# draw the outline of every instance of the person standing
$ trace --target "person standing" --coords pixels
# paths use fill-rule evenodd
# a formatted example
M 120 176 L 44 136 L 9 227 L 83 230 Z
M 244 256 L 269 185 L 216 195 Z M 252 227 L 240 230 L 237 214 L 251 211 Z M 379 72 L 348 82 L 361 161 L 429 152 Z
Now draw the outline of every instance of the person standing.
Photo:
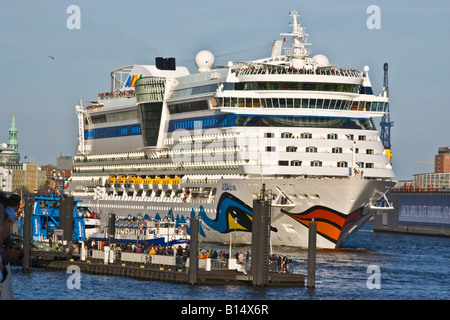
M 3 283 L 7 276 L 7 271 L 3 263 L 2 254 L 3 249 L 1 245 L 0 247 L 0 294 L 2 287 Z M 2 233 L 3 227 L 3 222 L 5 214 L 4 209 L 4 204 L 0 202 L 0 243 L 3 243 L 3 231 Z
M 239 263 L 243 263 L 244 257 L 243 253 L 241 252 L 239 252 L 238 257 L 238 261 Z
M 15 210 L 8 206 L 7 199 L 3 194 L 0 194 L 0 270 L 1 275 L 0 286 L 0 300 L 10 300 L 14 299 L 14 296 L 10 262 L 18 259 L 22 252 L 22 250 L 15 244 L 8 241 L 11 231 L 11 227 L 15 220 L 16 216 L 14 211 Z

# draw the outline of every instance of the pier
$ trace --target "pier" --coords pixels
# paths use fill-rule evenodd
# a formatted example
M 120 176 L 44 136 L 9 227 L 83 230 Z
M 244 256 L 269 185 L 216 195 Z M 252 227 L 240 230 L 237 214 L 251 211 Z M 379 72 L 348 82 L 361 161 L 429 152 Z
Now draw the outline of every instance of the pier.
M 35 266 L 39 266 L 54 271 L 63 271 L 67 270 L 69 266 L 78 266 L 82 273 L 111 276 L 122 276 L 147 281 L 164 281 L 181 284 L 189 284 L 189 279 L 188 269 L 184 270 L 176 270 L 175 266 L 129 263 L 124 263 L 118 262 L 111 264 L 105 264 L 100 260 L 89 260 L 85 261 L 75 260 L 44 260 L 36 256 Z M 252 285 L 253 276 L 240 274 L 235 270 L 215 270 L 207 271 L 200 268 L 197 272 L 197 278 L 196 285 Z M 304 287 L 305 281 L 305 276 L 300 274 L 269 272 L 269 277 L 268 286 L 293 286 Z
M 425 190 L 409 188 L 403 189 L 395 189 L 390 193 L 389 197 L 393 204 L 394 209 L 390 211 L 380 210 L 374 217 L 373 230 L 379 231 L 437 236 L 450 237 L 450 190 L 434 190 L 430 188 Z
M 235 259 L 198 259 L 198 231 L 199 219 L 191 219 L 191 240 L 189 254 L 184 256 L 138 253 L 112 250 L 111 246 L 105 246 L 98 250 L 92 249 L 88 251 L 83 243 L 79 243 L 74 253 L 73 246 L 67 239 L 64 245 L 57 250 L 42 247 L 38 249 L 35 241 L 35 248 L 30 249 L 30 243 L 31 203 L 30 199 L 26 199 L 24 228 L 25 232 L 24 241 L 24 247 L 25 255 L 21 266 L 26 270 L 32 267 L 43 268 L 56 271 L 68 270 L 69 266 L 77 266 L 82 273 L 101 275 L 131 277 L 139 280 L 158 281 L 166 281 L 175 283 L 195 285 L 243 285 L 266 286 L 305 286 L 305 275 L 286 272 L 277 269 L 277 263 L 270 260 L 269 252 L 270 224 L 270 216 L 271 206 L 266 197 L 271 197 L 271 193 L 267 194 L 263 186 L 260 198 L 255 200 L 254 211 L 255 228 L 252 249 L 254 257 L 242 264 Z

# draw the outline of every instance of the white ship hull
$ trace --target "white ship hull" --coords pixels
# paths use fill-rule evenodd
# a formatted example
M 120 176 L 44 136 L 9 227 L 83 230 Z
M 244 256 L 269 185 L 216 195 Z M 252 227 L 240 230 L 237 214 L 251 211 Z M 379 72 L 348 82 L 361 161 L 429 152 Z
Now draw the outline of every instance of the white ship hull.
M 299 247 L 308 247 L 308 226 L 313 217 L 318 226 L 317 246 L 321 248 L 340 248 L 351 234 L 370 218 L 374 211 L 369 209 L 371 204 L 393 186 L 394 182 L 358 179 L 263 179 L 267 190 L 272 190 L 272 211 L 271 224 L 275 231 L 271 232 L 271 244 Z M 168 215 L 171 209 L 174 217 L 190 218 L 197 216 L 202 218 L 200 237 L 201 241 L 229 243 L 231 232 L 233 242 L 243 244 L 251 244 L 252 203 L 261 190 L 261 179 L 219 179 L 216 184 L 199 184 L 194 187 L 212 186 L 218 189 L 214 199 L 203 199 L 161 198 L 147 199 L 143 197 L 126 198 L 111 200 L 83 200 L 84 204 L 105 213 L 112 212 L 119 216 L 142 214 L 154 218 L 157 214 L 162 217 Z

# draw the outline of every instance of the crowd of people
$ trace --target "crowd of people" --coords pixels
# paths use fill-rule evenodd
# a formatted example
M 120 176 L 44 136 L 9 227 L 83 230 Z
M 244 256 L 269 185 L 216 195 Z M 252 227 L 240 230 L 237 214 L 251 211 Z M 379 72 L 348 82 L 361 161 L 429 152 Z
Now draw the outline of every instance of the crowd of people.
M 177 260 L 177 264 L 185 265 L 186 261 L 190 254 L 190 249 L 189 245 L 184 248 L 180 246 L 174 246 L 170 247 L 159 245 L 156 246 L 143 242 L 136 244 L 136 242 L 130 242 L 126 243 L 113 243 L 110 247 L 115 253 L 118 260 L 120 257 L 122 252 L 139 253 L 146 254 L 146 261 L 151 261 L 151 255 L 163 255 L 179 257 L 181 260 Z M 289 255 L 271 254 L 270 259 L 270 270 L 282 273 L 287 273 L 292 272 L 291 268 L 292 262 L 292 257 Z M 229 252 L 222 250 L 221 251 L 205 249 L 200 249 L 198 253 L 198 259 L 208 259 L 217 260 L 219 266 L 226 267 L 230 256 Z M 237 271 L 246 274 L 246 265 L 248 266 L 250 261 L 251 255 L 249 251 L 244 252 L 238 251 L 232 256 L 236 259 Z M 84 244 L 89 253 L 91 250 L 102 250 L 106 242 L 94 241 L 90 239 L 86 239 Z
M 292 263 L 292 259 L 290 255 L 286 255 L 272 254 L 271 258 L 270 256 L 270 261 L 272 265 L 276 265 L 276 271 L 278 272 L 287 273 L 291 272 L 290 266 Z
M 13 194 L 8 197 L 4 194 L 0 192 L 0 300 L 5 300 L 14 299 L 14 295 L 11 268 L 11 263 L 19 259 L 23 253 L 23 251 L 17 244 L 12 241 L 11 234 L 11 228 L 17 218 L 17 212 L 20 207 L 21 200 L 20 196 Z
M 327 75 L 342 76 L 357 77 L 361 77 L 361 72 L 357 70 L 349 69 L 325 68 L 304 68 L 306 67 L 299 68 L 279 66 L 266 66 L 262 67 L 254 66 L 248 66 L 240 68 L 232 69 L 231 70 L 232 73 L 236 73 L 236 76 L 243 75 L 268 74 L 286 74 L 309 75 Z

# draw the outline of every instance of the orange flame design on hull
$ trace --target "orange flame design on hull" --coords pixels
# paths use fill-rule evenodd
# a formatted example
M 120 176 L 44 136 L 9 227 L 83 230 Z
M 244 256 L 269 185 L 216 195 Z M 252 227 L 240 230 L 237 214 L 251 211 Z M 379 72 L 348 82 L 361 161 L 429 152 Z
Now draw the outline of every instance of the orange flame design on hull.
M 356 210 L 349 215 L 346 215 L 334 210 L 321 206 L 315 206 L 302 213 L 292 213 L 282 209 L 281 211 L 308 228 L 313 218 L 317 225 L 317 232 L 325 238 L 335 243 L 338 241 L 340 236 L 357 222 L 362 216 L 363 209 L 362 207 Z

